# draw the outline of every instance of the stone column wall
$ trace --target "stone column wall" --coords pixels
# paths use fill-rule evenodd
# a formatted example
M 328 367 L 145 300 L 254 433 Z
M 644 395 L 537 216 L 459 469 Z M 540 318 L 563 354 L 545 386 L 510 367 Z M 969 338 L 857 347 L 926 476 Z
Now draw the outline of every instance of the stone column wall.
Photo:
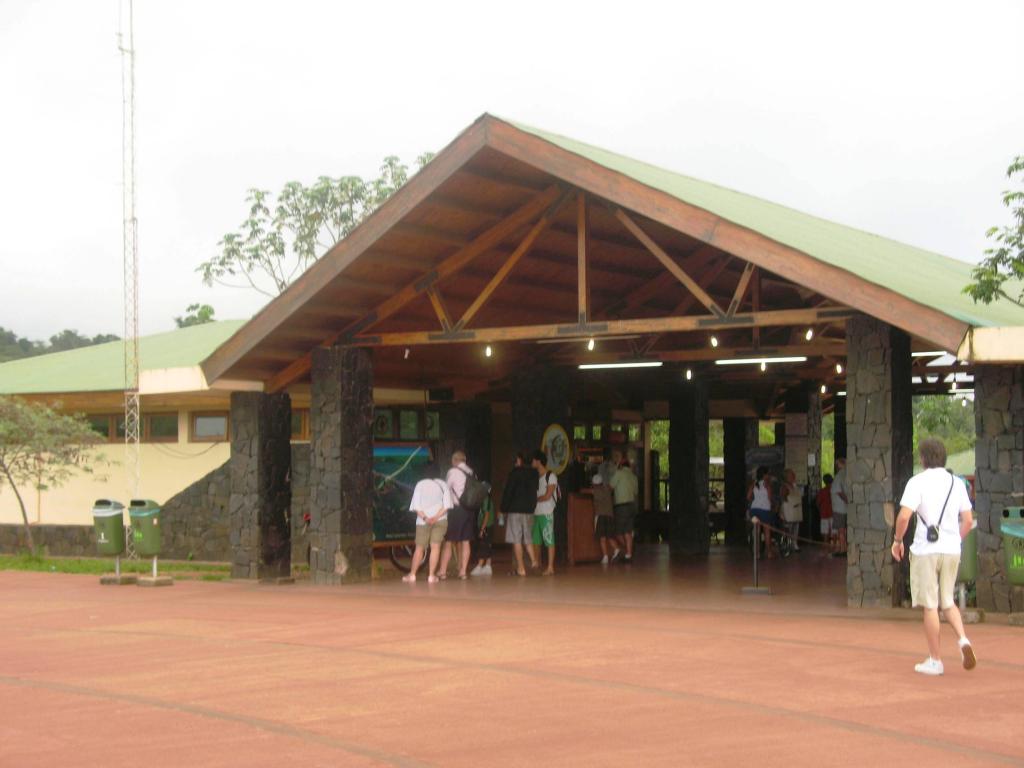
M 546 366 L 536 366 L 513 375 L 511 404 L 513 428 L 516 449 L 531 452 L 540 448 L 544 431 L 551 423 L 560 423 L 571 436 L 569 401 L 570 382 L 569 373 L 565 369 Z
M 836 396 L 834 400 L 834 408 L 833 412 L 834 420 L 834 458 L 845 458 L 847 455 L 847 397 Z M 835 466 L 824 468 L 824 472 L 835 475 Z M 849 371 L 846 376 L 849 378 Z
M 913 435 L 909 336 L 874 318 L 857 316 L 847 322 L 847 480 L 849 488 L 847 584 L 848 602 L 853 606 L 888 605 L 901 599 L 901 593 L 893 593 L 894 575 L 889 543 L 900 496 L 912 472 L 912 439 Z
M 336 584 L 368 581 L 372 575 L 373 516 L 373 458 L 372 454 L 373 386 L 372 358 L 368 349 L 333 347 L 314 349 L 312 360 L 310 474 L 310 573 L 315 584 Z
M 757 447 L 758 437 L 758 420 L 750 418 L 726 418 L 723 420 L 725 477 L 726 545 L 744 545 L 746 540 L 746 496 L 748 477 L 746 462 L 746 454 L 749 449 Z
M 669 399 L 670 507 L 670 551 L 674 554 L 705 554 L 709 551 L 710 537 L 708 516 L 709 410 L 707 382 L 702 381 L 681 382 L 673 397 Z
M 1004 507 L 1024 505 L 1024 366 L 979 366 L 974 373 L 976 443 L 975 510 L 978 526 L 979 571 L 976 583 L 978 607 L 1007 613 L 1024 611 L 1024 588 L 1010 588 L 1007 580 L 1000 525 Z
M 288 518 L 290 505 L 290 446 L 291 414 L 290 397 L 285 393 L 269 395 L 251 392 L 236 392 L 231 394 L 231 491 L 229 503 L 232 578 L 273 578 L 290 576 L 290 526 Z

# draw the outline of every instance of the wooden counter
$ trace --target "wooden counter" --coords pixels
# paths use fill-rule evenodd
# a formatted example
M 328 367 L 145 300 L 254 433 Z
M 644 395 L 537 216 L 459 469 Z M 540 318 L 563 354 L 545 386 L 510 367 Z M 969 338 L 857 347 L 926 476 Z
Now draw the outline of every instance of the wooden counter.
M 568 501 L 567 534 L 568 541 L 567 550 L 567 558 L 570 565 L 600 561 L 602 555 L 595 534 L 594 512 L 593 499 L 589 491 L 570 493 Z

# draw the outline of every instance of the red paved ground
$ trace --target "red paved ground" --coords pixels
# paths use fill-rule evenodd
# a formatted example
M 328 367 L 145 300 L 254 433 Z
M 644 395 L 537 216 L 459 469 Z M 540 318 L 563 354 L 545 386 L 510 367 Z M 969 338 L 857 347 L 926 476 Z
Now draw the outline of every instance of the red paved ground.
M 170 589 L 101 587 L 95 577 L 0 572 L 0 766 L 102 765 L 107 766 L 322 766 L 685 765 L 1024 765 L 1024 630 L 993 623 L 970 628 L 981 662 L 970 674 L 960 669 L 951 635 L 945 635 L 946 676 L 926 679 L 911 670 L 925 654 L 916 613 L 851 611 L 842 606 L 842 563 L 806 556 L 799 564 L 777 564 L 766 576 L 780 594 L 769 599 L 738 596 L 746 568 L 724 556 L 671 569 L 663 560 L 604 572 L 592 566 L 554 577 L 405 585 L 391 578 L 372 585 L 346 588 L 270 587 L 247 583 L 180 582 Z

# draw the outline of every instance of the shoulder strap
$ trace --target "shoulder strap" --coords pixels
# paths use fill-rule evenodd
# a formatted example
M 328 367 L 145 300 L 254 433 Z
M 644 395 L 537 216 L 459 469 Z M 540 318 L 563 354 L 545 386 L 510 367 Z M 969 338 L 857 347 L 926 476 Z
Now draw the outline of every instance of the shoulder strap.
M 948 503 L 953 488 L 955 483 L 955 476 L 952 471 L 947 469 L 951 479 L 950 486 L 947 495 L 940 511 L 940 516 L 936 525 L 937 529 L 941 527 L 941 523 L 944 516 L 945 509 Z M 927 521 L 921 516 L 919 511 L 915 512 L 927 527 Z

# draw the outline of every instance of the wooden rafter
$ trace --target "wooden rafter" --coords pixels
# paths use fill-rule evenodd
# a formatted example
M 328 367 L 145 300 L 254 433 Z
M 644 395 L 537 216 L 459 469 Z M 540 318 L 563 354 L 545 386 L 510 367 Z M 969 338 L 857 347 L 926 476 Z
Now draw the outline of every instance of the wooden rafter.
M 681 283 L 714 315 L 721 317 L 725 314 L 711 296 L 684 270 L 627 214 L 621 208 L 614 208 L 613 212 L 615 216 L 658 260 Z
M 701 282 L 703 286 L 710 286 L 725 269 L 731 259 L 723 254 L 716 264 L 710 267 L 702 277 Z M 690 310 L 690 309 L 697 300 L 695 296 L 691 293 L 686 296 L 677 304 L 672 313 L 674 315 L 683 315 Z M 644 354 L 650 352 L 662 338 L 662 334 L 655 334 L 646 341 L 642 349 Z
M 509 341 L 588 337 L 643 333 L 668 333 L 700 330 L 801 325 L 822 321 L 828 318 L 849 318 L 855 311 L 843 307 L 825 310 L 795 309 L 750 313 L 729 318 L 715 315 L 665 317 L 595 322 L 587 324 L 552 324 L 511 327 L 498 327 L 447 332 L 422 331 L 356 335 L 349 340 L 354 346 L 407 346 L 457 343 L 487 343 Z
M 580 191 L 577 195 L 577 273 L 578 320 L 580 324 L 586 324 L 589 318 L 590 296 L 587 259 L 588 237 L 588 209 L 586 195 Z
M 747 262 L 726 313 L 730 316 L 735 315 L 745 294 L 756 266 L 752 263 Z
M 360 332 L 389 317 L 423 293 L 440 280 L 458 271 L 477 256 L 495 246 L 553 202 L 560 193 L 558 185 L 551 185 L 538 195 L 518 208 L 506 218 L 492 226 L 437 265 L 430 273 L 403 288 L 361 318 L 340 331 L 325 338 L 320 346 L 329 346 L 347 335 Z M 307 373 L 312 365 L 312 353 L 307 353 L 268 380 L 266 388 L 268 392 L 280 391 Z
M 437 285 L 432 285 L 426 292 L 431 303 L 444 331 L 449 331 L 452 327 L 452 322 L 449 314 L 441 296 Z
M 567 190 L 554 202 L 533 226 L 480 293 L 469 306 L 455 325 L 455 329 L 462 329 L 469 323 L 522 258 L 530 249 L 539 236 L 544 232 L 557 215 L 562 206 L 571 193 Z

